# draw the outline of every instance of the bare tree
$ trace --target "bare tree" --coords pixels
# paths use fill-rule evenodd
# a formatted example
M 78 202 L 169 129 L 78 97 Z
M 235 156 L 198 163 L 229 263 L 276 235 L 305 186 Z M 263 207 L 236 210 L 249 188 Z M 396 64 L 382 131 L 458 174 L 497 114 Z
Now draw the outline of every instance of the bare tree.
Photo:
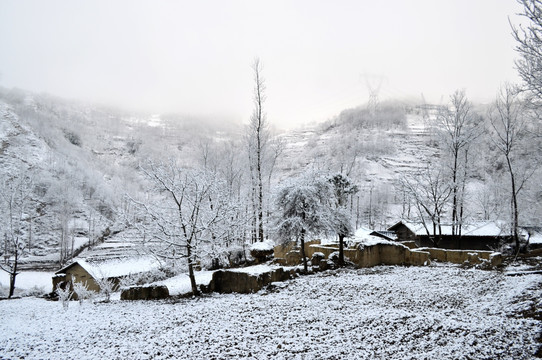
M 348 236 L 352 235 L 353 231 L 351 223 L 351 217 L 347 210 L 348 200 L 349 196 L 358 192 L 358 187 L 352 183 L 348 177 L 341 174 L 337 174 L 332 177 L 329 180 L 333 187 L 336 203 L 335 215 L 336 221 L 335 227 L 339 240 L 339 266 L 344 266 L 344 238 Z
M 0 200 L 1 204 L 0 225 L 0 269 L 8 273 L 10 277 L 9 293 L 8 297 L 11 298 L 14 293 L 16 278 L 18 274 L 18 266 L 21 258 L 27 250 L 27 245 L 25 233 L 29 231 L 30 224 L 29 219 L 34 211 L 32 195 L 33 185 L 33 180 L 28 171 L 22 170 L 15 176 L 6 175 L 0 182 Z
M 527 125 L 524 106 L 519 97 L 519 89 L 511 84 L 506 84 L 500 89 L 495 102 L 489 112 L 488 116 L 493 132 L 493 142 L 500 153 L 504 156 L 510 178 L 511 214 L 511 228 L 512 234 L 516 247 L 516 252 L 519 252 L 520 244 L 520 240 L 518 227 L 519 217 L 518 196 L 533 171 L 522 171 L 518 168 L 519 162 L 517 156 L 521 154 L 521 145 L 527 132 Z
M 516 50 L 520 54 L 520 59 L 516 60 L 516 66 L 520 76 L 522 78 L 526 88 L 531 94 L 534 101 L 538 103 L 542 102 L 542 1 L 538 0 L 517 0 L 523 7 L 523 11 L 520 15 L 528 20 L 528 24 L 524 27 L 511 24 L 512 34 L 517 43 Z
M 229 229 L 231 219 L 230 210 L 232 206 L 228 197 L 221 192 L 218 179 L 211 173 L 186 169 L 177 165 L 173 160 L 168 163 L 156 163 L 150 162 L 146 165 L 140 167 L 142 172 L 152 185 L 148 199 L 141 201 L 131 199 L 141 212 L 140 221 L 136 221 L 134 225 L 148 237 L 147 249 L 161 259 L 168 260 L 175 262 L 182 259 L 187 261 L 192 291 L 194 295 L 199 294 L 195 281 L 194 268 L 202 251 L 211 244 L 223 238 Z
M 56 289 L 56 293 L 58 296 L 60 302 L 61 300 L 64 310 L 67 310 L 69 306 L 69 301 L 72 299 L 73 293 L 71 289 L 71 283 L 65 284 L 58 283 Z
M 95 295 L 94 291 L 89 289 L 88 286 L 87 281 L 84 282 L 80 281 L 76 281 L 75 278 L 72 284 L 73 289 L 73 293 L 72 297 L 76 297 L 79 302 L 80 306 L 82 306 L 85 300 L 92 301 Z
M 109 275 L 101 270 L 99 270 L 97 274 L 93 274 L 96 276 L 94 278 L 96 282 L 100 289 L 100 293 L 105 297 L 104 302 L 110 302 L 110 297 L 111 295 L 117 287 L 115 283 L 109 276 Z
M 473 114 L 470 103 L 467 98 L 464 90 L 457 90 L 450 98 L 451 102 L 451 106 L 447 108 L 441 108 L 437 116 L 437 122 L 441 131 L 441 138 L 446 150 L 450 157 L 451 187 L 452 236 L 461 236 L 464 208 L 464 192 L 467 179 L 468 159 L 469 149 L 472 143 L 479 135 L 479 130 L 480 118 Z
M 269 134 L 266 115 L 263 109 L 263 105 L 266 99 L 265 90 L 265 82 L 262 76 L 262 66 L 259 59 L 255 58 L 252 66 L 254 74 L 254 110 L 250 122 L 248 141 L 249 145 L 249 158 L 250 168 L 253 186 L 252 197 L 254 216 L 253 224 L 254 228 L 253 233 L 253 241 L 264 241 L 264 229 L 263 182 L 262 177 L 264 156 Z
M 47 197 L 52 206 L 58 225 L 60 231 L 59 238 L 59 262 L 61 265 L 66 263 L 73 255 L 74 235 L 73 230 L 70 226 L 70 221 L 72 220 L 76 210 L 81 206 L 80 202 L 81 196 L 80 192 L 73 186 L 73 182 L 66 180 L 60 180 L 53 183 L 53 184 L 48 190 Z
M 404 177 L 401 179 L 402 185 L 406 192 L 412 197 L 414 205 L 418 215 L 418 220 L 422 223 L 427 234 L 435 246 L 439 245 L 442 234 L 443 216 L 447 202 L 452 192 L 452 188 L 449 182 L 440 168 L 432 168 L 428 166 L 425 170 L 421 172 L 416 176 Z

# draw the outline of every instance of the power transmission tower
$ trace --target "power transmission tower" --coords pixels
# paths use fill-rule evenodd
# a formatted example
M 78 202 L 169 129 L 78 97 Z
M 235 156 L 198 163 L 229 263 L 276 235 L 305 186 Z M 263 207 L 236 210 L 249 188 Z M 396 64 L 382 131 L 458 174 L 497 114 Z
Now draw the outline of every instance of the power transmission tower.
M 429 120 L 429 114 L 428 107 L 429 107 L 427 103 L 423 93 L 421 93 L 422 103 L 421 107 L 423 119 L 425 123 L 426 122 Z
M 370 112 L 374 115 L 378 107 L 379 101 L 379 94 L 384 78 L 382 75 L 373 75 L 365 74 L 364 76 L 366 85 L 369 93 L 369 100 L 367 106 Z

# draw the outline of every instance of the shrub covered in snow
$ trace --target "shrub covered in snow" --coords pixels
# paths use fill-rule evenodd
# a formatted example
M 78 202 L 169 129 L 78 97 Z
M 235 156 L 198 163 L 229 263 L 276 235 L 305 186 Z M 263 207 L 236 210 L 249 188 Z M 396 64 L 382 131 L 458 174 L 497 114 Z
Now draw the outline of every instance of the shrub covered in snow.
M 92 301 L 95 295 L 95 293 L 93 290 L 89 290 L 86 282 L 77 282 L 77 281 L 73 283 L 73 297 L 77 299 L 79 302 L 81 306 L 85 300 Z
M 69 285 L 62 287 L 62 284 L 58 284 L 55 291 L 58 296 L 60 302 L 61 300 L 62 304 L 62 305 L 64 309 L 67 309 L 69 305 L 69 301 L 71 300 L 73 294 L 71 290 Z
M 35 285 L 35 286 L 32 287 L 28 289 L 26 289 L 21 292 L 21 296 L 24 297 L 39 297 L 44 295 L 48 293 L 48 292 L 44 287 Z
M 255 243 L 250 246 L 250 254 L 258 263 L 262 263 L 266 261 L 271 259 L 273 255 L 274 243 L 269 240 L 265 240 L 267 241 L 259 242 Z
M 148 272 L 134 273 L 127 276 L 123 277 L 119 280 L 119 284 L 121 288 L 125 288 L 136 285 L 142 285 L 164 280 L 173 276 L 177 275 L 174 270 L 163 267 L 165 268 L 156 268 Z

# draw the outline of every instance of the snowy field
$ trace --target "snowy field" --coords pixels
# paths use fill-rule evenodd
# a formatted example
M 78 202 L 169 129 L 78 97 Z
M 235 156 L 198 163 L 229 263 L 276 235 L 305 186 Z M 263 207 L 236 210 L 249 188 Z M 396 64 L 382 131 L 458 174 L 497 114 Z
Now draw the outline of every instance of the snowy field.
M 209 295 L 199 298 L 170 301 L 86 303 L 82 306 L 73 301 L 65 312 L 60 303 L 34 298 L 0 301 L 0 359 L 234 359 L 238 358 L 277 359 L 533 359 L 540 345 L 541 322 L 529 316 L 534 308 L 542 308 L 542 276 L 535 274 L 512 277 L 496 271 L 466 270 L 456 267 L 439 265 L 428 267 L 383 267 L 320 273 L 277 284 L 277 288 L 249 295 Z

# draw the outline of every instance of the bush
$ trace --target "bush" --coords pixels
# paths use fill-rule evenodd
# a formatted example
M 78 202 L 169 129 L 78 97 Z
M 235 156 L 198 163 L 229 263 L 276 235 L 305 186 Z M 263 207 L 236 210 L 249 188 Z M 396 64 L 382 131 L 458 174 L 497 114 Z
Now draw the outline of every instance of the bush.
M 72 144 L 76 146 L 81 147 L 82 143 L 80 136 L 74 132 L 70 130 L 64 130 L 64 135 L 67 140 Z
M 69 301 L 71 300 L 73 294 L 71 290 L 70 289 L 70 284 L 68 283 L 63 283 L 58 284 L 55 291 L 58 296 L 60 302 L 61 300 L 63 307 L 66 311 L 69 305 Z M 61 286 L 64 285 L 64 287 Z
M 335 121 L 336 124 L 343 126 L 349 131 L 355 129 L 380 129 L 384 130 L 399 129 L 403 129 L 407 127 L 405 110 L 399 106 L 387 103 L 389 104 L 383 104 L 373 113 L 364 106 L 360 106 L 356 108 L 347 109 L 341 112 Z
M 142 285 L 164 280 L 176 275 L 174 272 L 169 269 L 165 268 L 161 268 L 159 269 L 155 269 L 151 271 L 142 273 L 129 274 L 128 276 L 121 278 L 119 283 L 121 288 L 125 288 L 136 285 Z
M 86 282 L 82 283 L 83 282 L 74 282 L 73 285 L 74 295 L 75 293 L 80 304 L 81 306 L 85 300 L 89 300 L 90 301 L 94 298 L 95 294 L 95 292 L 91 290 L 88 289 L 87 284 Z
M 22 291 L 21 296 L 24 297 L 39 297 L 44 295 L 48 293 L 44 288 L 44 287 L 33 286 L 32 288 Z

